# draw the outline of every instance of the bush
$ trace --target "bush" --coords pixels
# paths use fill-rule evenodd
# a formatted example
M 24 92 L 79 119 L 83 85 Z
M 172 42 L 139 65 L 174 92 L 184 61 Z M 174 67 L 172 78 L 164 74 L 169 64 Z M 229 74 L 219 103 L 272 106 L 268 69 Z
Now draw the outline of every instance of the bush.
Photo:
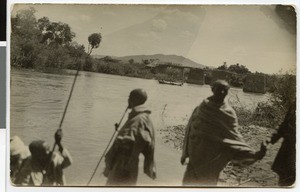
M 253 106 L 242 104 L 239 100 L 237 96 L 235 97 L 237 98 L 231 98 L 230 103 L 230 104 L 236 112 L 240 126 L 248 126 L 252 125 L 271 128 L 275 128 L 279 125 L 282 120 L 284 116 L 284 110 L 280 107 L 276 107 L 269 101 L 271 100 L 263 101 L 256 104 L 258 105 Z
M 155 74 L 156 79 L 160 80 L 164 80 L 169 81 L 179 82 L 183 81 L 182 72 L 182 71 L 178 69 L 174 69 L 170 67 L 169 66 L 166 70 L 159 73 Z
M 292 105 L 296 98 L 296 77 L 297 76 L 286 73 L 287 74 L 280 74 L 275 76 L 273 86 L 271 86 L 269 91 L 271 94 L 270 102 L 276 107 L 283 107 L 283 108 L 286 112 L 291 104 Z
M 266 101 L 260 102 L 255 106 L 251 107 L 241 104 L 238 98 L 234 99 L 230 101 L 231 106 L 235 109 L 239 120 L 239 123 L 246 126 L 253 125 L 261 126 L 273 128 L 277 128 L 282 121 L 290 105 L 292 104 L 296 97 L 296 76 L 289 74 L 282 75 L 273 75 L 272 80 L 273 78 L 273 83 L 270 89 L 270 98 Z
M 266 120 L 264 121 L 269 121 L 272 126 L 278 127 L 278 126 L 282 121 L 288 109 L 294 102 L 296 98 L 296 76 L 291 74 L 286 73 L 286 74 L 273 75 L 273 83 L 269 91 L 271 95 L 269 100 L 267 102 L 263 103 L 259 103 L 256 110 L 257 115 L 261 115 L 262 117 L 261 118 Z
M 123 63 L 117 60 L 112 60 L 108 62 L 106 58 L 106 60 L 102 59 L 97 59 L 99 60 L 94 60 L 95 69 L 94 71 L 96 72 L 110 74 L 125 76 L 143 78 L 149 79 L 153 78 L 154 74 L 152 73 L 151 73 L 150 69 L 144 68 L 146 67 L 142 65 L 137 63 L 129 64 L 131 63 Z
M 259 102 L 253 114 L 253 119 L 255 123 L 255 125 L 275 128 L 280 124 L 283 119 L 285 112 L 282 107 L 278 106 L 275 106 L 269 101 L 265 102 Z

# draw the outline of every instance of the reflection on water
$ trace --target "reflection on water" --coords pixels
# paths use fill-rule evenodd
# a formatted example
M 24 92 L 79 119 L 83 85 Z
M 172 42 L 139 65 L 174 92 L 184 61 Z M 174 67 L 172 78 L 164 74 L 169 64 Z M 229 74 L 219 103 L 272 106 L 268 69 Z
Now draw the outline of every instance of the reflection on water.
M 190 85 L 178 86 L 163 85 L 154 80 L 149 80 L 85 72 L 80 72 L 74 90 L 63 125 L 64 134 L 63 143 L 70 151 L 74 160 L 73 166 L 65 171 L 66 176 L 70 185 L 85 185 L 92 173 L 102 153 L 114 131 L 114 123 L 118 122 L 122 115 L 127 105 L 128 95 L 131 90 L 135 88 L 144 88 L 148 94 L 148 99 L 147 104 L 152 111 L 152 118 L 157 131 L 163 126 L 181 124 L 185 123 L 195 107 L 205 98 L 212 94 L 209 86 Z M 12 71 L 11 76 L 11 109 L 10 134 L 20 136 L 26 144 L 30 143 L 33 139 L 43 139 L 52 144 L 54 141 L 53 136 L 59 125 L 74 77 L 69 75 L 65 75 L 47 74 L 29 71 Z M 265 95 L 244 93 L 239 89 L 231 89 L 228 98 L 237 97 L 243 102 L 252 105 L 260 101 L 265 99 Z

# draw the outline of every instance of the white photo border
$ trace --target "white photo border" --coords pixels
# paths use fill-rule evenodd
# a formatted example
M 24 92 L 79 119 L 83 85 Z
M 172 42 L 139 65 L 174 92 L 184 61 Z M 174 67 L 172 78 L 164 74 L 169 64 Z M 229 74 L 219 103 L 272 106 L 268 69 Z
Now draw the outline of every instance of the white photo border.
M 6 166 L 2 167 L 3 159 L 1 159 L 0 169 L 1 167 L 0 175 L 1 181 L 0 185 L 5 182 L 5 187 L 4 191 L 13 192 L 41 192 L 39 191 L 50 192 L 59 191 L 66 192 L 97 191 L 103 191 L 107 192 L 116 191 L 129 191 L 133 192 L 142 190 L 148 192 L 152 191 L 161 192 L 186 191 L 186 190 L 193 191 L 229 191 L 234 190 L 251 192 L 262 191 L 282 191 L 282 188 L 178 188 L 174 187 L 170 188 L 165 187 L 163 188 L 154 187 L 150 188 L 137 187 L 133 188 L 122 188 L 100 187 L 41 187 L 15 187 L 10 184 L 9 175 L 9 143 L 8 143 L 10 136 L 10 26 L 11 9 L 13 4 L 18 3 L 42 3 L 65 4 L 74 4 L 72 3 L 81 4 L 206 4 L 208 5 L 213 4 L 224 5 L 228 4 L 241 5 L 270 5 L 281 4 L 294 5 L 298 16 L 300 3 L 296 0 L 224 0 L 187 0 L 183 1 L 161 0 L 112 0 L 108 1 L 90 0 L 39 0 L 7 0 L 7 42 L 1 42 L 1 45 L 7 46 L 7 63 L 6 86 L 7 90 L 6 95 L 7 100 L 6 105 L 7 123 L 6 130 L 0 130 L 0 140 L 1 158 L 3 157 L 5 151 L 6 149 Z M 300 175 L 298 165 L 297 167 L 297 177 L 295 187 L 286 190 L 291 191 L 300 191 L 300 184 L 299 180 Z M 297 48 L 299 44 L 298 29 L 297 31 Z M 299 152 L 297 152 L 297 165 L 299 162 Z M 299 77 L 297 76 L 297 89 L 298 87 Z M 297 131 L 297 138 L 299 138 L 299 131 Z M 299 54 L 299 49 L 297 49 L 297 57 Z M 299 26 L 299 22 L 297 22 L 297 29 Z M 297 142 L 297 149 L 299 146 L 299 142 Z M 299 102 L 297 102 L 297 107 L 299 107 Z M 298 117 L 297 119 L 297 125 L 299 122 Z M 297 67 L 299 62 L 297 58 Z M 299 94 L 297 90 L 297 97 Z M 6 147 L 4 141 L 6 140 Z M 298 75 L 298 67 L 297 69 L 297 73 Z

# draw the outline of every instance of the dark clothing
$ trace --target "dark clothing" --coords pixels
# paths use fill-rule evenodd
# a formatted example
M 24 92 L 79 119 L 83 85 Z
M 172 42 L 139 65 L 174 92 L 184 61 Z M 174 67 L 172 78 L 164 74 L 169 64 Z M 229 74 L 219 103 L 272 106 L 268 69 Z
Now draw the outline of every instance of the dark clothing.
M 284 139 L 276 157 L 272 166 L 272 170 L 278 174 L 279 176 L 279 185 L 284 186 L 291 186 L 295 181 L 296 167 L 295 169 L 296 153 L 296 147 L 295 149 L 296 141 L 296 105 L 294 104 L 288 111 L 283 122 L 282 123 L 279 127 L 277 133 L 274 134 L 271 139 L 271 143 L 273 144 L 277 142 L 280 138 Z
M 154 179 L 156 176 L 155 170 L 154 155 L 154 149 L 155 143 L 154 130 L 152 122 L 149 116 L 151 112 L 143 106 L 134 107 L 129 115 L 128 120 L 120 130 L 118 134 L 114 143 L 108 152 L 105 157 L 106 166 L 104 174 L 107 178 L 107 185 L 124 185 L 122 186 L 136 185 L 138 173 L 139 155 L 142 153 L 144 156 L 144 173 L 150 177 Z
M 182 157 L 184 158 L 189 157 L 189 161 L 183 180 L 183 185 L 210 186 L 216 186 L 219 176 L 219 174 L 229 161 L 234 160 L 242 160 L 246 158 L 251 158 L 256 153 L 250 146 L 246 144 L 238 130 L 238 126 L 237 117 L 235 111 L 230 107 L 228 103 L 216 104 L 218 103 L 212 102 L 209 97 L 203 101 L 198 107 L 196 107 L 190 119 L 186 128 Z

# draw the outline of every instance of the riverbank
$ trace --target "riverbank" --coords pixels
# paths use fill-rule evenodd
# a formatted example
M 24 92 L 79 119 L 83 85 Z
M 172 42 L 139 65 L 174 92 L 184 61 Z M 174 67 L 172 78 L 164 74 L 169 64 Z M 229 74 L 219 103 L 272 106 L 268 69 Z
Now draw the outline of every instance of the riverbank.
M 155 155 L 157 175 L 157 179 L 152 180 L 143 173 L 143 156 L 140 157 L 138 182 L 137 181 L 137 186 L 139 186 L 182 187 L 182 180 L 186 167 L 180 164 L 181 148 L 184 135 L 184 125 L 172 126 L 160 130 L 157 137 Z M 219 181 L 217 187 L 277 187 L 278 177 L 279 176 L 270 169 L 279 148 L 282 142 L 278 142 L 278 143 L 270 147 L 263 159 L 249 166 L 234 166 L 233 164 L 229 163 L 220 174 Z M 271 136 L 272 132 L 271 130 L 263 127 L 253 126 L 241 127 L 240 131 L 249 145 L 255 149 L 258 150 L 262 141 Z M 91 186 L 105 186 L 106 178 L 100 173 L 99 173 L 97 178 L 92 182 Z M 104 169 L 104 163 L 99 170 L 99 172 Z
M 212 94 L 209 86 L 188 85 L 180 86 L 164 86 L 153 80 L 148 80 L 80 71 L 68 110 L 63 127 L 64 131 L 63 143 L 70 152 L 74 161 L 72 165 L 64 171 L 68 186 L 85 186 L 92 174 L 114 130 L 113 126 L 122 115 L 126 106 L 129 92 L 134 88 L 142 87 L 147 91 L 149 98 L 147 104 L 152 112 L 151 117 L 156 129 L 156 149 L 155 156 L 157 168 L 157 179 L 153 181 L 144 174 L 142 166 L 143 160 L 141 156 L 138 186 L 181 186 L 185 166 L 180 165 L 180 158 L 181 152 L 166 144 L 159 133 L 161 129 L 171 125 L 184 125 L 196 105 Z M 21 70 L 11 72 L 10 109 L 10 135 L 19 135 L 26 145 L 35 139 L 45 139 L 49 144 L 53 143 L 53 135 L 62 116 L 64 109 L 74 77 L 65 75 L 49 74 Z M 245 103 L 254 104 L 265 99 L 264 95 L 256 94 L 246 94 L 239 89 L 231 89 L 229 97 L 236 94 Z M 101 174 L 103 163 L 102 162 L 91 185 L 104 186 L 106 179 Z
M 17 71 L 32 72 L 36 72 L 49 74 L 62 75 L 74 75 L 76 74 L 76 70 L 67 69 L 51 68 L 23 68 L 19 67 L 11 66 L 11 71 Z
M 242 167 L 234 165 L 230 163 L 224 168 L 220 175 L 218 186 L 227 187 L 277 187 L 278 175 L 271 170 L 271 166 L 278 151 L 281 144 L 279 141 L 278 143 L 270 147 L 267 152 L 264 158 L 260 161 L 258 161 L 253 164 L 249 166 Z M 270 129 L 263 127 L 256 126 L 250 125 L 252 126 L 241 126 L 240 131 L 244 138 L 247 143 L 257 151 L 260 147 L 261 142 L 270 137 L 274 131 Z M 185 129 L 185 125 L 180 125 L 176 126 L 169 126 L 165 128 L 160 130 L 160 135 L 163 139 L 166 144 L 175 149 L 180 153 L 181 153 Z

